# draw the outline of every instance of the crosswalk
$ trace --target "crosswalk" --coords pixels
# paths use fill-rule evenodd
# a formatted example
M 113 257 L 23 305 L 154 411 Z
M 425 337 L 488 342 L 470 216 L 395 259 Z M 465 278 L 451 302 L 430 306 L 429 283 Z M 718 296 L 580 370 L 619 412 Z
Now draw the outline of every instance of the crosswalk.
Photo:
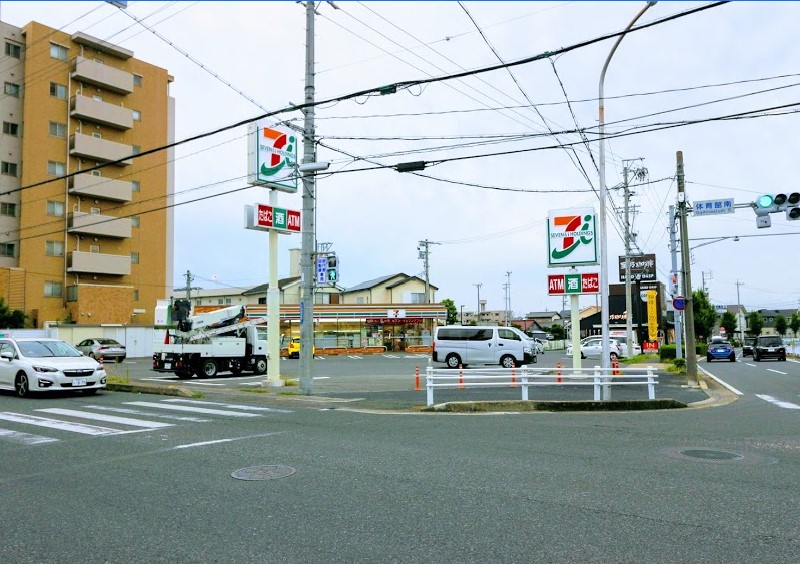
M 800 405 L 795 403 L 783 400 L 770 395 L 762 394 L 756 394 L 756 397 L 768 402 L 771 404 L 781 408 L 788 409 L 800 409 Z
M 187 399 L 170 398 L 153 401 L 135 401 L 123 402 L 119 406 L 99 405 L 84 405 L 77 409 L 56 407 L 33 409 L 31 413 L 16 411 L 0 411 L 0 443 L 6 442 L 25 446 L 34 446 L 58 442 L 67 436 L 105 436 L 147 432 L 183 424 L 212 422 L 216 419 L 238 419 L 262 417 L 268 414 L 289 413 L 293 411 L 266 407 Z

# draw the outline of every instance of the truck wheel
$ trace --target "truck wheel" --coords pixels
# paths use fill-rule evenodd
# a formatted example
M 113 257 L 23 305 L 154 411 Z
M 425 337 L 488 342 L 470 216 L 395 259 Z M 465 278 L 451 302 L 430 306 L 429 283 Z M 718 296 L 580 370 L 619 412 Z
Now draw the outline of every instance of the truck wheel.
M 267 360 L 262 357 L 255 359 L 254 368 L 254 372 L 258 375 L 262 375 L 267 373 Z
M 201 369 L 203 375 L 207 377 L 212 377 L 216 376 L 217 372 L 217 365 L 213 359 L 208 359 L 203 362 Z

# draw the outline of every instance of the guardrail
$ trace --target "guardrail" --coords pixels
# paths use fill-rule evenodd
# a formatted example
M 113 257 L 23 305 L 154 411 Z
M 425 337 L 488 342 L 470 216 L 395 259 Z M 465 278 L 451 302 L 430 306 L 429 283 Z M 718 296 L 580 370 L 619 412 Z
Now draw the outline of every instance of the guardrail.
M 594 401 L 601 401 L 602 391 L 605 386 L 617 386 L 646 385 L 648 390 L 648 399 L 655 399 L 655 385 L 658 379 L 651 365 L 645 369 L 633 367 L 620 368 L 616 367 L 604 368 L 597 366 L 591 369 L 585 368 L 534 368 L 526 365 L 520 368 L 490 368 L 463 370 L 439 369 L 428 366 L 426 370 L 426 378 L 427 406 L 434 405 L 434 389 L 441 388 L 515 387 L 521 388 L 521 400 L 529 401 L 529 388 L 537 386 L 592 386 L 594 390 Z

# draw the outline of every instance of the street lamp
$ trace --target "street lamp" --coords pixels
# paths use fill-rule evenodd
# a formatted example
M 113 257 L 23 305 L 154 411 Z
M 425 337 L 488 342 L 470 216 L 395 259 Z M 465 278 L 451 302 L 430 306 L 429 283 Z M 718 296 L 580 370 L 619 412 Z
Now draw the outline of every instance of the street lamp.
M 475 283 L 477 284 L 473 284 L 477 289 L 478 302 L 477 317 L 477 323 L 480 324 L 481 316 L 481 310 L 480 293 L 480 289 L 482 285 L 482 283 Z
M 599 220 L 600 256 L 601 322 L 602 350 L 601 358 L 602 367 L 607 369 L 610 364 L 609 318 L 609 277 L 607 261 L 608 249 L 606 221 L 606 208 L 607 190 L 605 178 L 605 136 L 604 113 L 604 85 L 605 75 L 611 59 L 623 38 L 641 16 L 652 6 L 657 3 L 653 1 L 647 3 L 631 21 L 615 42 L 606 60 L 601 72 L 599 84 L 599 162 L 600 203 Z

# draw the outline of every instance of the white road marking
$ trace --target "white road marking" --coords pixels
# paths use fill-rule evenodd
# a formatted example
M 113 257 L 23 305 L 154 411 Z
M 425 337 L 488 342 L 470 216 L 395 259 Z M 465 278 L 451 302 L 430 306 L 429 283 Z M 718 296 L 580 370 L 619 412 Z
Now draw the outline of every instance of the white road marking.
M 200 405 L 221 406 L 233 409 L 238 409 L 256 411 L 260 411 L 280 413 L 292 413 L 291 410 L 280 409 L 247 405 L 231 404 L 220 402 L 215 402 L 195 400 L 185 399 L 165 399 L 164 402 L 177 403 L 186 403 L 196 405 Z
M 3 420 L 32 425 L 95 436 L 100 435 L 120 434 L 119 430 L 104 427 L 74 423 L 59 420 L 40 417 L 9 412 L 0 412 L 0 420 Z
M 400 357 L 396 355 L 384 354 L 383 357 L 388 358 L 400 358 Z
M 197 417 L 155 413 L 132 409 L 110 407 L 104 406 L 89 405 L 83 407 L 91 409 L 138 415 L 142 415 L 150 417 L 159 417 L 157 418 L 194 422 L 208 422 L 212 420 L 208 419 L 205 419 Z
M 173 423 L 167 423 L 129 418 L 75 410 L 59 408 L 47 408 L 45 409 L 38 409 L 34 411 L 58 415 L 62 415 L 85 419 L 125 425 L 130 426 L 154 429 L 173 426 Z
M 760 398 L 773 404 L 779 407 L 790 409 L 800 409 L 800 405 L 795 404 L 788 402 L 783 401 L 768 395 L 756 394 L 756 397 Z
M 220 383 L 213 383 L 205 382 L 193 381 L 189 381 L 188 384 L 196 385 L 213 386 L 223 386 L 226 384 Z
M 330 379 L 330 377 L 328 376 L 314 376 L 313 379 L 314 380 Z
M 697 369 L 702 371 L 705 374 L 725 387 L 734 393 L 740 396 L 744 394 L 732 386 L 723 381 L 709 372 L 705 369 L 698 365 Z
M 233 411 L 227 411 L 197 407 L 185 406 L 170 404 L 157 403 L 153 402 L 136 401 L 134 402 L 125 402 L 126 405 L 133 405 L 178 411 L 187 412 L 191 412 L 218 415 L 224 415 L 236 417 L 260 417 L 259 414 L 235 412 Z
M 783 375 L 788 375 L 786 374 L 788 373 L 773 369 L 765 369 L 768 371 L 776 373 Z
M 54 442 L 58 442 L 60 439 L 51 438 L 27 433 L 14 431 L 0 428 L 0 439 L 28 446 L 39 444 L 42 444 Z
M 756 365 L 751 363 L 745 363 L 747 366 L 756 367 Z
M 355 359 L 361 359 L 364 357 L 357 355 L 348 355 L 348 358 Z
M 176 446 L 171 448 L 170 450 L 176 450 L 190 448 L 237 441 L 264 437 L 280 434 L 282 432 L 272 432 L 263 434 L 241 437 L 200 442 Z

